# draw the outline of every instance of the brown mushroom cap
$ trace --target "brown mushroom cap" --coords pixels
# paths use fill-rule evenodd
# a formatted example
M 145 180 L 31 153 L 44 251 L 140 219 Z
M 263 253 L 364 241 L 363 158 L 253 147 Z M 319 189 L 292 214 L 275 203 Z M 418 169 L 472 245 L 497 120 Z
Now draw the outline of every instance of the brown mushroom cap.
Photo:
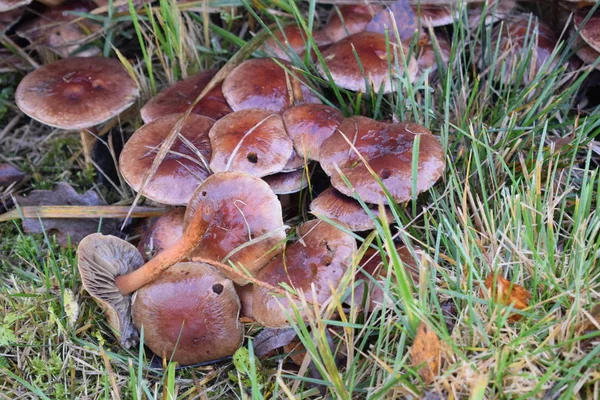
M 279 58 L 283 60 L 290 61 L 290 58 L 288 54 L 290 51 L 299 55 L 305 52 L 307 43 L 305 39 L 306 37 L 304 32 L 298 25 L 289 25 L 280 30 L 273 31 L 273 37 L 269 37 L 263 44 L 262 49 L 267 55 Z
M 86 237 L 80 242 L 77 252 L 79 273 L 84 287 L 105 312 L 106 318 L 118 337 L 123 347 L 128 348 L 136 343 L 138 339 L 138 333 L 133 325 L 131 318 L 131 296 L 123 296 L 115 284 L 115 277 L 131 272 L 144 264 L 143 258 L 134 246 L 116 237 L 96 233 Z
M 279 195 L 295 193 L 302 190 L 308 186 L 308 181 L 306 171 L 303 167 L 291 172 L 283 172 L 263 177 L 263 179 L 271 188 L 275 194 Z
M 272 111 L 278 113 L 288 108 L 292 105 L 291 99 L 286 78 L 287 71 L 270 58 L 259 58 L 248 60 L 242 63 L 233 70 L 223 82 L 223 93 L 228 103 L 234 111 L 255 108 Z M 301 73 L 284 60 L 278 61 L 293 73 L 288 75 L 289 84 L 295 92 L 294 86 L 299 86 L 299 91 L 302 95 L 302 99 L 294 93 L 297 103 L 321 103 L 320 99 L 315 95 L 311 89 L 304 84 L 299 83 L 293 76 L 301 77 Z
M 380 252 L 372 248 L 368 248 L 363 258 L 362 268 L 356 273 L 355 280 L 362 280 L 365 282 L 356 286 L 354 292 L 354 304 L 361 306 L 363 302 L 365 294 L 365 285 L 369 293 L 368 301 L 368 309 L 373 310 L 382 305 L 385 299 L 384 291 L 373 280 L 377 281 L 381 286 L 385 286 L 385 280 L 387 279 L 388 271 L 382 261 Z M 417 262 L 406 246 L 397 246 L 396 249 L 406 271 L 414 284 L 418 284 L 419 280 L 419 267 Z M 416 247 L 414 251 L 417 257 L 424 252 Z
M 435 27 L 452 24 L 458 13 L 450 7 L 446 6 L 430 5 L 412 5 L 411 7 L 421 26 L 430 27 L 428 26 Z
M 282 172 L 294 172 L 299 169 L 304 167 L 305 163 L 305 162 L 304 158 L 299 155 L 295 150 L 296 149 L 292 148 L 292 154 L 284 167 L 281 171 Z
M 270 111 L 258 109 L 249 109 L 232 113 L 217 121 L 211 129 L 209 135 L 213 151 L 209 167 L 215 172 L 234 171 L 244 172 L 254 176 L 260 177 L 279 172 L 285 167 L 292 154 L 293 145 L 285 129 L 281 116 Z
M 140 113 L 144 123 L 148 123 L 155 119 L 169 114 L 184 113 L 195 100 L 217 72 L 216 70 L 205 70 L 197 73 L 184 80 L 177 83 L 163 90 L 149 101 L 141 108 Z M 192 109 L 192 113 L 205 116 L 217 120 L 232 112 L 223 95 L 221 84 L 219 84 L 202 98 Z
M 340 125 L 344 118 L 342 113 L 332 107 L 321 104 L 306 104 L 288 108 L 282 115 L 283 121 L 287 132 L 293 142 L 296 151 L 300 157 L 318 161 L 321 147 L 324 140 L 333 134 L 336 128 Z
M 573 17 L 575 28 L 580 29 L 579 32 L 580 36 L 596 51 L 600 52 L 600 13 L 597 9 L 589 19 L 586 24 L 582 26 L 583 22 L 593 7 L 581 7 L 576 10 Z
M 484 23 L 485 25 L 489 25 L 501 20 L 507 18 L 517 5 L 516 0 L 488 0 L 485 2 L 468 4 L 468 18 L 469 26 L 474 27 L 480 24 L 484 7 L 486 7 L 486 11 Z
M 183 234 L 185 208 L 179 207 L 170 210 L 156 219 L 148 229 L 143 234 L 138 245 L 138 249 L 143 256 L 148 259 L 152 257 L 173 245 Z
M 240 300 L 241 308 L 240 313 L 240 317 L 248 318 L 254 320 L 253 313 L 253 285 L 251 284 L 241 286 L 236 284 L 234 286 L 237 294 Z
M 131 106 L 139 95 L 137 85 L 119 61 L 115 59 L 98 57 L 83 58 L 74 57 L 57 61 L 39 68 L 28 75 L 22 80 L 16 90 L 15 99 L 18 106 L 27 115 L 47 125 L 63 129 L 82 129 L 95 126 L 114 117 Z
M 153 176 L 143 190 L 143 195 L 159 203 L 175 205 L 184 205 L 188 203 L 195 190 L 211 173 L 207 166 L 211 156 L 211 148 L 208 133 L 214 122 L 208 117 L 192 114 L 185 119 L 179 133 L 187 140 L 177 138 L 171 147 L 170 152 L 162 162 Z M 134 190 L 140 191 L 144 175 L 149 170 L 162 143 L 183 114 L 174 114 L 157 119 L 139 128 L 126 144 L 120 156 L 119 168 L 124 178 Z
M 427 71 L 431 74 L 435 72 L 438 66 L 437 60 L 438 54 L 441 58 L 441 62 L 447 65 L 450 59 L 451 46 L 447 39 L 442 36 L 436 36 L 435 41 L 429 38 L 429 34 L 423 33 L 422 38 L 423 44 L 420 43 L 419 53 L 418 51 L 417 59 L 419 70 L 419 76 L 420 76 Z
M 497 25 L 492 32 L 491 51 L 495 51 L 497 45 L 499 45 L 499 51 L 506 54 L 502 62 L 506 64 L 504 74 L 500 65 L 496 66 L 496 78 L 501 80 L 506 84 L 510 84 L 514 83 L 514 71 L 517 66 L 523 59 L 523 53 L 525 46 L 529 46 L 533 42 L 532 48 L 535 53 L 531 58 L 529 70 L 524 73 L 523 80 L 526 84 L 539 74 L 542 67 L 549 59 L 557 43 L 556 37 L 552 29 L 541 21 L 537 21 L 537 17 L 531 17 L 531 14 L 515 15 L 505 20 L 503 24 Z M 555 58 L 545 71 L 551 71 L 557 61 Z
M 5 12 L 30 4 L 33 0 L 0 0 L 0 12 Z
M 56 5 L 43 12 L 41 16 L 26 23 L 17 29 L 17 35 L 26 39 L 34 45 L 46 48 L 63 58 L 75 55 L 82 57 L 90 57 L 100 54 L 100 48 L 90 45 L 83 49 L 82 46 L 89 43 L 94 37 L 96 33 L 102 29 L 102 25 L 90 19 L 83 18 L 73 13 L 88 13 L 98 6 L 91 0 L 76 0 L 66 4 Z
M 412 123 L 387 123 L 360 116 L 355 116 L 345 120 L 331 137 L 324 142 L 321 153 L 321 167 L 331 178 L 332 185 L 343 194 L 353 196 L 355 192 L 346 185 L 335 165 L 353 186 L 355 191 L 365 202 L 374 204 L 387 203 L 385 194 L 378 182 L 371 174 L 347 141 L 352 143 L 383 183 L 395 201 L 402 202 L 409 200 L 412 194 L 412 177 L 413 147 L 416 136 L 420 139 L 416 188 L 418 193 L 428 190 L 442 175 L 444 168 L 444 151 L 441 145 L 428 129 L 420 125 Z
M 336 220 L 341 225 L 353 231 L 363 231 L 375 229 L 375 222 L 362 207 L 359 202 L 352 198 L 344 195 L 332 187 L 330 187 L 320 194 L 311 202 L 310 207 L 312 214 L 325 217 L 332 220 Z M 386 206 L 386 218 L 389 223 L 393 222 L 394 218 L 390 210 Z M 374 205 L 369 207 L 371 212 L 375 217 L 379 216 L 378 206 Z
M 367 25 L 373 18 L 373 17 L 384 8 L 380 5 L 368 4 L 355 4 L 351 5 L 342 5 L 332 9 L 329 15 L 326 25 L 322 30 L 331 42 L 337 42 L 350 35 L 364 31 Z
M 263 268 L 257 275 L 257 279 L 278 288 L 280 283 L 284 283 L 298 291 L 304 292 L 307 300 L 311 302 L 316 298 L 317 302 L 324 303 L 331 295 L 331 289 L 338 286 L 351 261 L 356 248 L 356 241 L 352 236 L 321 220 L 311 220 L 298 228 L 300 239 L 286 248 L 285 252 L 278 256 Z M 275 328 L 286 326 L 288 322 L 283 308 L 290 314 L 292 309 L 288 299 L 272 295 L 268 289 L 262 286 L 254 285 L 253 311 L 255 319 L 264 326 Z
M 373 91 L 378 92 L 383 85 L 383 93 L 390 93 L 393 89 L 390 75 L 403 75 L 404 71 L 396 70 L 395 58 L 399 59 L 397 64 L 403 69 L 399 51 L 403 51 L 407 60 L 408 74 L 412 82 L 415 78 L 418 68 L 417 63 L 413 57 L 409 57 L 409 52 L 406 46 L 402 44 L 402 49 L 397 49 L 397 43 L 390 41 L 392 71 L 390 72 L 386 39 L 384 34 L 372 32 L 361 32 L 347 37 L 325 49 L 322 53 L 327 67 L 336 85 L 349 90 L 361 92 L 367 92 L 366 78 Z M 323 67 L 320 63 L 316 68 L 323 79 L 329 79 Z M 364 74 L 357 60 L 356 55 L 360 61 Z
M 190 256 L 225 262 L 232 261 L 236 266 L 241 265 L 244 269 L 254 274 L 282 250 L 282 245 L 286 236 L 281 207 L 277 197 L 265 182 L 248 174 L 237 172 L 223 172 L 212 175 L 198 188 L 188 205 L 185 217 L 186 224 L 196 212 L 201 212 L 207 227 L 203 237 Z M 246 284 L 247 280 L 240 276 L 234 276 L 227 271 L 221 271 L 238 284 Z
M 145 343 L 157 356 L 175 361 L 182 365 L 188 365 L 220 359 L 231 355 L 240 347 L 243 337 L 243 327 L 238 321 L 240 302 L 232 282 L 224 277 L 218 270 L 206 263 L 192 263 L 187 262 L 176 264 L 167 270 L 156 280 L 137 291 L 133 300 L 132 311 L 134 323 L 139 330 L 143 330 Z
M 596 51 L 590 46 L 578 35 L 574 37 L 572 48 L 576 50 L 576 54 L 584 63 L 589 65 L 593 64 L 597 61 L 600 56 L 600 52 Z M 597 64 L 594 68 L 600 70 L 600 64 Z

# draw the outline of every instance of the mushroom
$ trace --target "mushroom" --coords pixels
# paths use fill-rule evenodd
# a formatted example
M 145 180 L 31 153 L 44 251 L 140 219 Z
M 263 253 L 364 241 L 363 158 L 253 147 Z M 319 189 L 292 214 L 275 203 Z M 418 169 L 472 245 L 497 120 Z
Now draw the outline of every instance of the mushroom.
M 483 16 L 484 25 L 490 25 L 496 22 L 507 18 L 516 7 L 516 0 L 489 0 L 479 3 L 473 3 L 468 5 L 468 20 L 469 26 L 473 28 L 480 24 Z M 485 10 L 485 16 L 483 13 Z
M 40 17 L 32 20 L 20 27 L 17 31 L 17 35 L 28 40 L 33 46 L 47 48 L 62 58 L 74 55 L 81 57 L 91 57 L 100 53 L 100 48 L 93 46 L 86 46 L 94 35 L 102 29 L 102 25 L 90 19 L 81 17 L 76 13 L 88 13 L 98 6 L 91 0 L 78 0 L 50 8 L 42 13 Z
M 124 347 L 128 348 L 136 343 L 138 338 L 138 333 L 133 325 L 131 318 L 131 296 L 122 295 L 114 283 L 117 276 L 129 273 L 143 265 L 143 260 L 141 255 L 135 247 L 127 242 L 113 236 L 106 236 L 98 233 L 86 236 L 79 244 L 77 252 L 79 273 L 84 287 L 104 311 L 110 325 Z
M 434 40 L 431 39 L 427 33 L 423 32 L 419 45 L 417 57 L 418 66 L 419 70 L 418 75 L 419 77 L 428 72 L 430 76 L 436 72 L 438 67 L 438 56 L 440 57 L 440 61 L 443 65 L 447 65 L 449 63 L 451 50 L 451 46 L 447 39 L 442 36 L 436 36 Z
M 149 123 L 155 119 L 166 115 L 186 112 L 189 107 L 210 81 L 216 74 L 217 70 L 206 70 L 197 73 L 184 80 L 177 83 L 165 89 L 155 96 L 142 107 L 140 111 L 141 116 L 144 123 Z M 222 85 L 219 84 L 204 96 L 193 108 L 191 113 L 205 116 L 217 120 L 232 112 L 223 95 L 222 89 Z
M 355 116 L 345 120 L 331 137 L 324 141 L 321 152 L 321 167 L 331 178 L 332 185 L 339 191 L 348 196 L 358 196 L 368 203 L 375 204 L 387 204 L 388 200 L 381 186 L 372 173 L 378 177 L 396 202 L 403 202 L 411 199 L 415 195 L 428 189 L 440 178 L 444 170 L 444 151 L 441 145 L 428 129 L 420 125 L 412 123 L 387 123 L 360 116 Z M 419 138 L 419 149 L 416 176 L 416 193 L 413 193 L 413 152 L 414 142 Z M 348 187 L 341 175 L 349 180 L 352 187 Z
M 306 36 L 303 30 L 298 25 L 288 25 L 282 29 L 278 30 L 273 33 L 273 37 L 269 37 L 264 43 L 261 48 L 267 55 L 278 58 L 283 60 L 290 61 L 289 52 L 299 55 L 305 52 L 307 47 Z
M 373 32 L 363 32 L 346 37 L 338 42 L 333 44 L 322 52 L 326 65 L 317 65 L 318 72 L 325 79 L 329 78 L 324 68 L 327 68 L 335 84 L 339 87 L 358 92 L 367 92 L 370 87 L 376 94 L 381 89 L 385 94 L 393 91 L 392 77 L 406 73 L 411 81 L 415 79 L 418 68 L 417 62 L 410 56 L 406 45 L 397 43 L 394 39 L 389 41 L 390 54 L 388 54 L 388 43 L 385 35 Z M 405 58 L 408 70 L 404 71 L 403 58 Z M 399 53 L 403 51 L 404 57 Z
M 430 27 L 437 27 L 452 24 L 458 16 L 457 10 L 453 10 L 450 6 L 432 5 L 425 5 L 417 4 L 411 6 L 413 12 L 419 21 L 421 26 Z
M 307 172 L 303 167 L 296 170 L 288 172 L 283 172 L 263 177 L 263 179 L 271 188 L 276 195 L 284 195 L 299 192 L 308 186 Z
M 295 150 L 301 158 L 320 161 L 320 151 L 323 141 L 333 134 L 336 128 L 340 125 L 344 118 L 342 113 L 332 107 L 321 104 L 305 104 L 289 108 L 281 115 L 287 132 L 293 142 Z
M 100 124 L 120 114 L 134 103 L 139 93 L 137 85 L 119 61 L 114 59 L 97 57 L 82 58 L 74 57 L 57 61 L 39 68 L 26 76 L 18 85 L 15 95 L 16 104 L 26 114 L 32 118 L 52 127 L 68 130 L 80 130 L 86 160 L 91 160 L 91 152 L 95 137 L 85 130 Z
M 318 217 L 320 216 L 325 217 L 331 220 L 335 220 L 341 225 L 352 231 L 363 231 L 375 229 L 375 222 L 369 214 L 364 210 L 359 202 L 352 198 L 344 195 L 332 187 L 330 187 L 316 197 L 310 204 L 310 209 L 313 214 Z M 379 217 L 378 206 L 372 205 L 368 207 L 374 217 Z M 386 206 L 386 220 L 390 223 L 395 220 L 389 208 Z
M 280 116 L 270 111 L 259 109 L 249 109 L 232 113 L 217 121 L 211 129 L 209 135 L 213 151 L 209 166 L 214 172 L 233 171 L 245 172 L 254 176 L 260 177 L 280 172 L 286 165 L 292 154 L 293 147 L 292 142 L 286 131 Z
M 216 360 L 232 355 L 241 345 L 243 338 L 243 326 L 239 322 L 240 302 L 232 282 L 211 265 L 204 263 L 183 262 L 172 266 L 153 282 L 141 288 L 135 293 L 132 306 L 133 321 L 138 330 L 143 331 L 145 344 L 157 355 L 164 359 L 169 359 L 183 365 L 187 365 Z
M 577 34 L 573 39 L 572 49 L 575 49 L 575 54 L 586 64 L 591 65 L 595 63 L 600 57 L 600 52 L 596 51 L 590 46 Z M 600 70 L 600 63 L 595 65 L 595 69 Z
M 179 207 L 170 210 L 156 219 L 148 229 L 143 234 L 138 245 L 138 249 L 145 259 L 149 259 L 171 246 L 182 237 L 184 228 L 184 222 L 185 208 Z
M 355 276 L 355 281 L 363 280 L 363 282 L 355 287 L 354 292 L 354 303 L 358 306 L 362 306 L 366 299 L 367 310 L 373 310 L 383 304 L 386 298 L 386 294 L 381 287 L 385 287 L 385 282 L 388 275 L 388 271 L 383 262 L 379 251 L 372 248 L 368 248 L 364 255 L 362 260 L 366 260 Z M 413 284 L 418 284 L 419 280 L 419 267 L 417 261 L 406 246 L 396 246 L 396 249 L 406 271 L 411 279 Z M 417 256 L 424 253 L 421 249 L 415 248 L 413 253 Z
M 246 318 L 246 321 L 250 320 L 252 321 L 254 320 L 253 313 L 253 284 L 241 285 L 234 284 L 235 289 L 238 296 L 240 300 L 241 307 L 240 314 L 240 318 Z
M 333 8 L 330 13 L 326 25 L 322 30 L 328 39 L 333 43 L 337 42 L 350 35 L 364 31 L 367 25 L 373 18 L 376 14 L 383 10 L 383 6 L 372 4 L 354 4 L 352 5 L 344 5 Z
M 352 236 L 323 221 L 317 220 L 311 220 L 298 227 L 298 241 L 288 246 L 285 251 L 270 262 L 257 274 L 257 280 L 276 287 L 285 283 L 295 290 L 304 292 L 307 300 L 311 302 L 315 299 L 320 304 L 324 303 L 332 296 L 331 288 L 336 288 L 340 283 L 343 276 L 351 262 L 353 254 L 356 250 L 356 241 Z M 267 287 L 260 285 L 254 285 L 253 310 L 255 320 L 266 327 L 279 328 L 289 324 L 286 313 L 291 314 L 292 310 L 289 299 L 273 295 Z M 305 315 L 306 310 L 300 310 L 300 315 Z
M 597 10 L 591 15 L 587 22 L 583 25 L 584 20 L 590 13 L 593 7 L 581 7 L 576 10 L 573 19 L 575 28 L 579 30 L 579 34 L 584 41 L 596 51 L 600 53 L 600 12 Z
M 272 58 L 259 58 L 245 61 L 236 67 L 223 82 L 223 93 L 228 103 L 234 111 L 257 108 L 279 113 L 297 103 L 321 103 L 319 98 L 305 83 L 300 81 L 300 72 L 294 69 L 291 64 L 283 60 L 277 60 L 278 64 Z M 293 74 L 288 73 L 279 63 Z M 293 89 L 290 94 L 289 88 Z
M 253 276 L 270 260 L 280 252 L 286 236 L 281 207 L 275 194 L 264 181 L 244 173 L 236 172 L 221 172 L 209 177 L 195 193 L 188 205 L 184 220 L 186 231 L 194 220 L 202 219 L 205 232 L 197 242 L 190 256 L 193 260 L 197 257 L 225 263 L 231 261 L 236 266 L 240 265 Z M 242 285 L 248 282 L 243 273 L 232 274 L 230 268 L 221 270 L 227 277 Z
M 209 138 L 209 131 L 213 125 L 214 121 L 207 117 L 190 113 L 186 118 L 180 129 L 178 137 L 171 147 L 168 154 L 159 166 L 156 172 L 143 189 L 142 194 L 147 197 L 162 204 L 179 205 L 186 205 L 190 200 L 195 190 L 211 173 L 209 166 L 211 155 L 211 146 Z M 146 172 L 151 168 L 159 148 L 173 128 L 181 118 L 183 114 L 172 114 L 154 120 L 138 129 L 125 145 L 119 159 L 119 167 L 122 175 L 129 185 L 136 191 L 140 191 Z

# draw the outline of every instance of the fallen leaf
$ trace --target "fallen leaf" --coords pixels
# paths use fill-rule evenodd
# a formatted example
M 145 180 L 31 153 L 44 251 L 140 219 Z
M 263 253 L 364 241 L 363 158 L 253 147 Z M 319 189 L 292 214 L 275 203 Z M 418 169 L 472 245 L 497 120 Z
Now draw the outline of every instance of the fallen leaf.
M 118 235 L 118 221 L 114 219 L 75 219 L 66 218 L 44 219 L 40 220 L 36 218 L 27 218 L 22 221 L 24 231 L 27 233 L 42 233 L 45 231 L 50 234 L 56 234 L 57 240 L 61 247 L 75 246 L 86 236 L 92 233 L 99 232 L 106 234 Z M 105 203 L 93 190 L 80 195 L 67 183 L 61 182 L 52 190 L 33 190 L 27 197 L 21 196 L 16 196 L 15 201 L 20 206 L 63 205 L 94 206 L 106 205 Z
M 253 342 L 254 352 L 258 357 L 263 358 L 273 351 L 278 349 L 290 343 L 296 338 L 296 334 L 293 328 L 281 329 L 266 328 L 257 334 Z
M 23 179 L 26 175 L 15 167 L 9 164 L 0 164 L 0 187 L 5 187 L 9 186 L 14 183 L 16 183 Z
M 418 368 L 418 372 L 425 384 L 431 384 L 439 373 L 441 362 L 441 342 L 437 335 L 425 322 L 421 322 L 418 327 L 416 337 L 410 350 L 410 354 L 412 365 Z
M 282 347 L 285 354 L 288 354 L 288 356 L 293 363 L 299 366 L 302 364 L 307 352 L 305 347 L 300 340 L 297 338 Z
M 506 279 L 500 275 L 496 275 L 492 273 L 485 279 L 485 286 L 487 289 L 487 295 L 491 297 L 495 301 L 506 306 L 512 305 L 516 309 L 521 310 L 528 307 L 531 296 L 527 289 Z M 514 322 L 519 321 L 523 316 L 519 314 L 513 314 L 508 319 L 509 322 Z M 482 297 L 486 298 L 486 294 L 482 288 Z
M 600 303 L 592 308 L 593 309 L 589 311 L 589 315 L 593 318 L 591 320 L 586 314 L 586 319 L 580 323 L 575 326 L 575 332 L 583 335 L 599 330 L 600 322 Z
M 397 28 L 401 40 L 403 41 L 411 39 L 418 28 L 416 17 L 408 1 L 409 0 L 397 0 L 375 15 L 371 21 L 366 26 L 365 31 L 371 32 L 384 33 L 389 29 L 390 35 L 395 34 L 395 28 Z

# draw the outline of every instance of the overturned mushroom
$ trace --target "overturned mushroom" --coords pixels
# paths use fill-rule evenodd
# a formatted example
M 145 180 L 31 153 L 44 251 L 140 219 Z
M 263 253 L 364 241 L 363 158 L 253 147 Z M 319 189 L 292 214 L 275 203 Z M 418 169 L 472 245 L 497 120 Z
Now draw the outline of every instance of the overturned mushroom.
M 145 344 L 156 354 L 164 359 L 170 359 L 182 365 L 188 365 L 220 359 L 231 355 L 240 347 L 243 337 L 243 327 L 239 322 L 240 302 L 232 282 L 211 265 L 204 263 L 192 263 L 187 262 L 176 264 L 163 273 L 157 280 L 145 286 L 135 293 L 132 308 L 133 320 L 139 331 L 143 330 Z
M 280 116 L 270 111 L 258 109 L 250 109 L 235 112 L 226 116 L 214 124 L 209 133 L 211 143 L 213 151 L 210 166 L 214 172 L 233 171 L 245 172 L 254 176 L 261 177 L 282 171 L 291 157 L 293 148 L 291 140 L 287 134 Z
M 331 137 L 324 142 L 321 152 L 321 167 L 331 178 L 332 185 L 339 191 L 348 196 L 360 196 L 365 202 L 375 204 L 383 203 L 387 205 L 388 200 L 382 188 L 371 172 L 380 179 L 396 202 L 403 202 L 411 199 L 413 194 L 413 149 L 415 140 L 419 138 L 419 149 L 415 183 L 416 191 L 415 195 L 428 189 L 441 177 L 444 169 L 444 151 L 441 145 L 428 129 L 420 125 L 412 123 L 398 123 L 394 124 L 378 121 L 366 117 L 356 116 L 345 120 Z M 348 179 L 352 187 L 347 186 L 342 175 Z M 369 168 L 364 164 L 363 159 L 368 164 Z
M 352 236 L 323 221 L 314 220 L 305 223 L 298 228 L 299 240 L 286 248 L 285 252 L 278 256 L 263 268 L 257 275 L 257 279 L 270 285 L 276 287 L 283 283 L 298 291 L 304 292 L 307 300 L 311 303 L 315 298 L 318 303 L 325 303 L 331 296 L 331 287 L 336 288 L 339 284 L 351 261 L 353 255 L 356 250 L 356 241 Z M 255 319 L 266 327 L 278 328 L 288 324 L 286 313 L 291 313 L 291 306 L 287 298 L 277 297 L 270 292 L 268 288 L 260 285 L 254 285 L 253 311 Z
M 325 217 L 331 220 L 335 220 L 341 225 L 353 231 L 363 231 L 375 229 L 375 222 L 369 214 L 365 211 L 357 200 L 342 194 L 331 187 L 320 194 L 310 203 L 310 209 L 314 215 Z M 385 207 L 387 223 L 393 222 L 394 218 L 388 207 Z M 379 217 L 378 206 L 372 205 L 368 207 L 374 217 Z
M 302 74 L 290 64 L 283 60 L 277 60 L 283 67 L 269 58 L 259 58 L 245 61 L 235 68 L 223 82 L 223 93 L 228 103 L 234 111 L 257 108 L 278 113 L 297 103 L 321 103 L 319 97 L 304 83 L 300 81 Z
M 188 78 L 173 85 L 163 90 L 155 96 L 141 108 L 140 112 L 143 122 L 148 123 L 160 117 L 171 114 L 184 113 L 191 105 L 217 72 L 216 70 L 205 70 L 197 73 Z M 232 112 L 223 95 L 221 84 L 219 84 L 196 103 L 191 112 L 194 114 L 202 115 L 217 120 Z
M 204 224 L 204 233 L 190 256 L 224 262 L 230 261 L 254 275 L 271 259 L 280 252 L 286 236 L 281 207 L 274 193 L 264 181 L 246 174 L 237 172 L 224 172 L 213 175 L 202 184 L 189 202 L 185 216 L 186 232 L 191 220 L 201 218 Z M 225 275 L 239 284 L 247 283 L 243 273 L 233 275 L 229 270 L 221 270 Z
M 418 68 L 416 60 L 410 54 L 405 44 L 398 45 L 393 39 L 388 42 L 384 34 L 372 32 L 361 32 L 347 37 L 329 47 L 322 52 L 326 65 L 317 65 L 318 72 L 324 79 L 328 79 L 327 68 L 335 84 L 339 87 L 358 92 L 366 92 L 370 89 L 377 93 L 381 90 L 385 93 L 390 93 L 393 89 L 392 81 L 396 77 L 406 73 L 411 82 L 415 79 Z M 406 60 L 407 69 L 405 72 L 402 59 Z M 390 50 L 388 54 L 388 45 Z
M 159 203 L 175 205 L 184 205 L 188 203 L 195 190 L 211 173 L 209 166 L 211 155 L 211 146 L 209 138 L 209 131 L 215 121 L 205 116 L 190 114 L 186 118 L 182 125 L 177 138 L 155 173 L 142 190 L 143 195 Z M 160 147 L 173 128 L 179 121 L 183 114 L 172 114 L 155 120 L 139 128 L 129 140 L 120 155 L 119 168 L 124 178 L 135 191 L 141 191 L 144 176 L 151 167 Z
M 83 286 L 105 312 L 109 324 L 114 330 L 123 346 L 127 348 L 135 344 L 138 338 L 138 333 L 133 325 L 131 318 L 131 300 L 130 296 L 122 294 L 114 283 L 116 277 L 134 271 L 144 263 L 140 254 L 136 248 L 127 242 L 113 236 L 107 236 L 97 233 L 88 236 L 81 241 L 77 250 L 78 262 L 78 267 Z

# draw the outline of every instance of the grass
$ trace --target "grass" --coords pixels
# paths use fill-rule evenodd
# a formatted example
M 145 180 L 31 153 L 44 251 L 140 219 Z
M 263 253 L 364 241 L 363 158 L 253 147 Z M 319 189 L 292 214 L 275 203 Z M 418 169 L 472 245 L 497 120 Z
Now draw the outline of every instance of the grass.
M 341 304 L 340 298 L 358 284 L 349 274 L 330 303 L 309 313 L 309 319 L 292 325 L 309 355 L 299 369 L 290 368 L 283 354 L 259 361 L 253 352 L 251 334 L 235 360 L 197 368 L 177 369 L 173 363 L 159 369 L 149 365 L 142 347 L 126 351 L 118 346 L 101 313 L 82 288 L 77 274 L 75 250 L 59 248 L 51 236 L 24 236 L 18 224 L 8 223 L 0 227 L 2 286 L 0 292 L 0 398 L 111 398 L 134 399 L 235 398 L 389 398 L 434 396 L 436 392 L 456 398 L 596 398 L 600 392 L 598 330 L 583 334 L 576 328 L 589 319 L 592 308 L 600 303 L 600 269 L 597 264 L 600 226 L 597 199 L 600 183 L 594 146 L 600 127 L 599 107 L 578 110 L 576 101 L 591 68 L 571 72 L 563 65 L 572 51 L 565 45 L 554 54 L 558 64 L 537 75 L 525 86 L 514 85 L 527 73 L 532 51 L 525 51 L 507 86 L 490 78 L 509 67 L 501 62 L 502 50 L 491 40 L 490 27 L 469 28 L 462 19 L 453 25 L 451 62 L 439 65 L 438 79 L 422 78 L 413 84 L 404 76 L 396 77 L 394 94 L 371 93 L 364 95 L 346 92 L 315 75 L 315 64 L 324 62 L 309 34 L 309 45 L 317 52 L 317 61 L 295 57 L 292 71 L 316 85 L 324 85 L 346 115 L 356 114 L 418 122 L 432 130 L 446 149 L 446 173 L 433 189 L 405 204 L 393 206 L 394 226 L 379 222 L 373 234 L 359 238 L 363 247 L 376 246 L 393 271 L 382 287 L 391 301 L 371 314 Z M 111 13 L 117 22 L 104 21 L 104 54 L 114 56 L 121 42 L 130 37 L 139 40 L 139 58 L 131 64 L 146 99 L 162 87 L 199 69 L 220 65 L 250 40 L 246 27 L 270 27 L 293 22 L 307 30 L 324 18 L 322 6 L 282 0 L 235 12 L 224 7 L 218 24 L 206 14 L 187 11 L 165 0 L 130 13 Z M 94 177 L 84 170 L 76 148 L 69 136 L 55 131 L 49 139 L 39 139 L 50 130 L 25 120 L 22 126 L 2 137 L 2 157 L 32 174 L 31 188 L 46 188 L 66 178 L 81 192 L 96 186 Z M 434 383 L 425 385 L 408 355 L 420 321 L 426 321 L 443 343 L 442 368 Z M 526 288 L 533 296 L 519 323 L 510 323 L 504 307 L 480 294 L 486 276 L 495 272 Z M 393 246 L 398 241 L 424 249 L 419 283 L 412 285 Z M 473 55 L 482 43 L 486 63 L 478 70 Z M 123 122 L 122 131 L 131 132 L 141 123 L 135 119 Z M 15 116 L 10 99 L 8 103 L 3 122 Z M 454 308 L 451 328 L 445 309 Z M 360 268 L 360 250 L 352 268 Z

